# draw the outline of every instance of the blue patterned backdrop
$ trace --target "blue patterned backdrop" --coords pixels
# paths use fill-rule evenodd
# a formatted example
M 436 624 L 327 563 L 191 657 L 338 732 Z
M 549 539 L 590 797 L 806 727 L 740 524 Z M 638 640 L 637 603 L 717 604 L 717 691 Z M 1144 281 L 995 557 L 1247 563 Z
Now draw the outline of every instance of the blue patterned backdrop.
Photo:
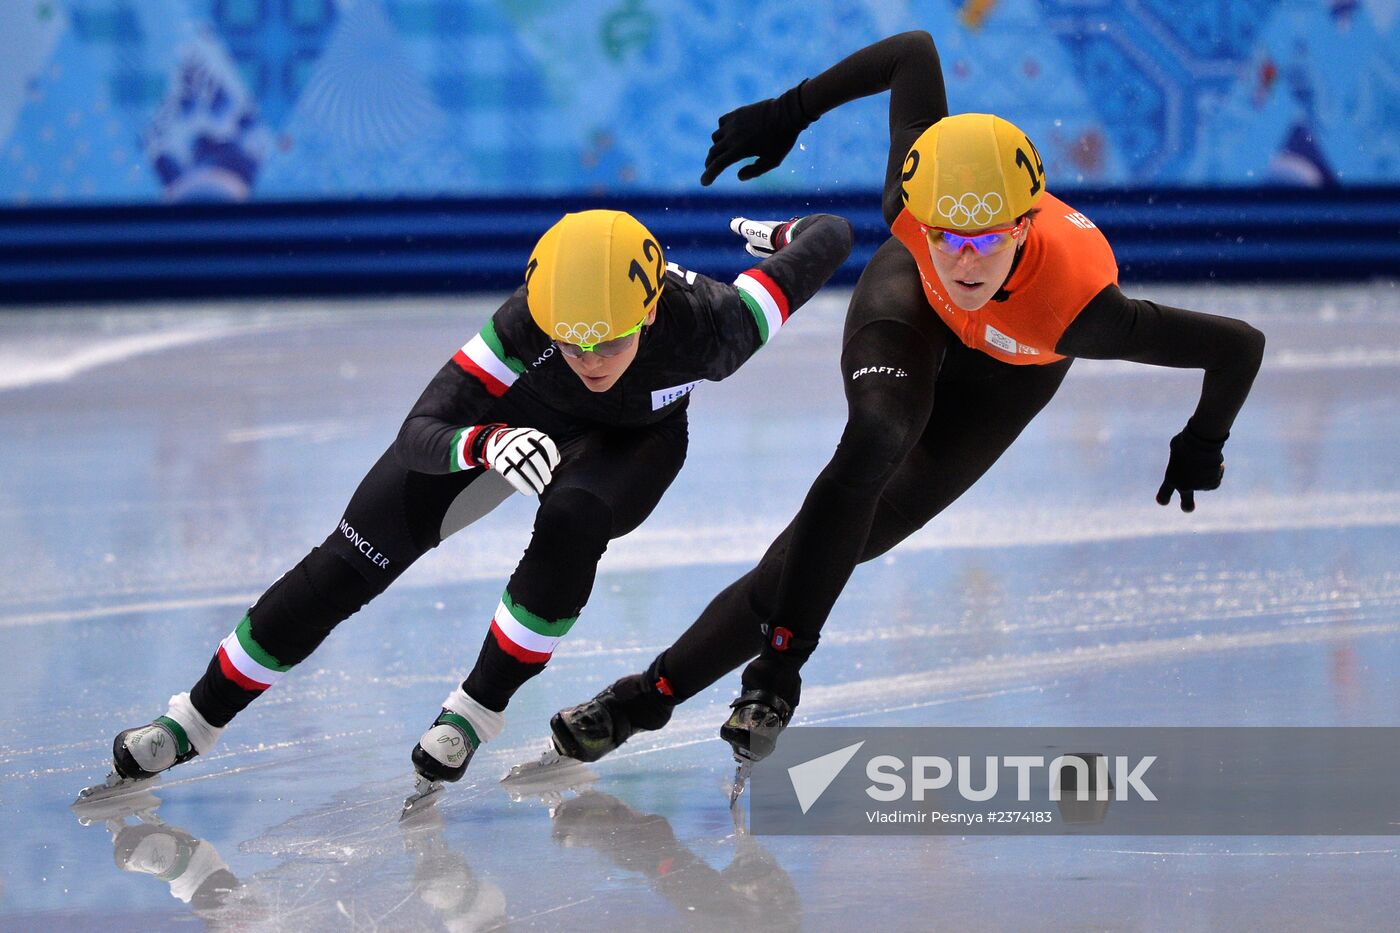
M 4 0 L 0 5 L 0 205 L 693 191 L 716 116 L 736 105 L 780 91 L 871 40 L 913 27 L 930 30 L 942 51 L 952 109 L 995 111 L 1024 126 L 1045 154 L 1052 187 L 1292 183 L 1314 185 L 1400 183 L 1400 0 L 790 0 Z M 879 185 L 885 152 L 884 100 L 852 105 L 814 125 L 781 169 L 762 179 L 759 190 L 850 191 Z

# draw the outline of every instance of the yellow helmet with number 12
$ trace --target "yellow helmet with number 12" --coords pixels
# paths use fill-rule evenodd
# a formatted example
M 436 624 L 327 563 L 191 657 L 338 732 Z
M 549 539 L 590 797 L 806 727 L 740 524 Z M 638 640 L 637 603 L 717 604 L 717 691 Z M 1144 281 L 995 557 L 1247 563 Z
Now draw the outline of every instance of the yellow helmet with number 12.
M 531 255 L 525 273 L 527 303 L 533 320 L 552 339 L 589 347 L 635 329 L 656 306 L 664 283 L 665 257 L 655 237 L 629 213 L 607 210 L 593 210 L 566 214 L 541 237 Z

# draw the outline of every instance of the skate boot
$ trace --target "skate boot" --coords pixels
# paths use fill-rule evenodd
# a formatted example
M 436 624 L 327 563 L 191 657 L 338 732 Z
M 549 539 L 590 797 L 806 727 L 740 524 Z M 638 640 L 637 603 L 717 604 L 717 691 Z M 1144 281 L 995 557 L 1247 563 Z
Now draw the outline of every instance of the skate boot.
M 731 745 L 736 761 L 756 762 L 763 760 L 775 749 L 778 736 L 788 723 L 794 708 L 772 691 L 761 689 L 749 689 L 730 705 L 733 711 L 720 730 L 720 736 Z
M 124 730 L 115 737 L 113 744 L 113 769 L 103 784 L 87 788 L 80 792 L 78 802 L 91 801 L 128 792 L 176 765 L 181 764 L 213 748 L 224 728 L 210 725 L 191 703 L 188 692 L 172 696 L 166 713 L 147 725 Z
M 416 772 L 436 782 L 456 782 L 462 777 L 481 740 L 471 723 L 458 714 L 444 708 L 428 731 L 421 737 L 411 753 L 411 759 Z
M 198 752 L 190 742 L 184 728 L 168 716 L 161 716 L 148 725 L 124 730 L 116 736 L 113 746 L 114 767 L 117 774 L 126 779 L 146 779 L 197 756 Z
M 460 780 L 479 746 L 499 734 L 505 722 L 502 713 L 486 709 L 473 699 L 459 685 L 444 702 L 441 712 L 412 750 L 411 758 L 415 773 L 415 791 L 405 800 L 401 820 L 414 810 L 430 805 L 444 784 Z
M 616 682 L 585 703 L 559 711 L 550 720 L 553 744 L 560 755 L 582 762 L 594 762 L 616 749 L 638 731 L 650 731 L 662 728 L 670 719 L 673 707 L 659 691 L 648 690 L 645 675 L 629 675 Z

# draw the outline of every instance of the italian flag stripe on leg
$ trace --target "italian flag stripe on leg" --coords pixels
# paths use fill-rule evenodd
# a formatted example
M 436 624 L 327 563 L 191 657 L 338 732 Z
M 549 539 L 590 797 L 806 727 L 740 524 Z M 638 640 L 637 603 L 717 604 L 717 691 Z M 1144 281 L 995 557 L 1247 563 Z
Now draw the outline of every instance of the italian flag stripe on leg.
M 263 691 L 273 685 L 292 665 L 282 665 L 252 639 L 250 618 L 245 615 L 236 629 L 221 642 L 218 651 L 218 659 L 222 673 L 245 690 Z
M 788 318 L 790 314 L 790 307 L 786 296 L 771 278 L 759 269 L 755 268 L 740 275 L 735 282 L 741 297 L 754 316 L 760 332 L 761 343 L 766 344 Z
M 497 644 L 504 652 L 522 663 L 533 664 L 542 664 L 547 663 L 551 656 L 551 652 L 539 652 L 530 650 L 518 644 L 506 635 L 497 620 L 493 618 L 490 629 Z
M 491 630 L 499 646 L 508 654 L 525 663 L 546 663 L 560 640 L 576 622 L 577 616 L 554 621 L 543 619 L 513 601 L 508 592 L 503 595 L 492 621 Z
M 492 396 L 498 397 L 504 394 L 516 380 L 524 365 L 506 354 L 494 330 L 494 324 L 489 323 L 454 355 L 453 360 L 458 366 L 481 382 Z

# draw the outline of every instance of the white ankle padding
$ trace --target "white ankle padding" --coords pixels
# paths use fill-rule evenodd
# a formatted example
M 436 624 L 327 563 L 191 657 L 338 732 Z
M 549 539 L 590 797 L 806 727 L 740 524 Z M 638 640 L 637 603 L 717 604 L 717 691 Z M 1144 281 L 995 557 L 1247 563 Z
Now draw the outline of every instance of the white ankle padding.
M 491 740 L 500 734 L 504 727 L 504 717 L 503 713 L 487 709 L 467 694 L 460 685 L 442 702 L 442 707 L 464 717 L 476 731 L 478 739 L 483 743 Z
M 209 724 L 193 705 L 187 692 L 171 696 L 168 709 L 165 715 L 180 724 L 194 748 L 202 755 L 207 754 L 213 748 L 222 732 L 224 727 L 216 728 Z

